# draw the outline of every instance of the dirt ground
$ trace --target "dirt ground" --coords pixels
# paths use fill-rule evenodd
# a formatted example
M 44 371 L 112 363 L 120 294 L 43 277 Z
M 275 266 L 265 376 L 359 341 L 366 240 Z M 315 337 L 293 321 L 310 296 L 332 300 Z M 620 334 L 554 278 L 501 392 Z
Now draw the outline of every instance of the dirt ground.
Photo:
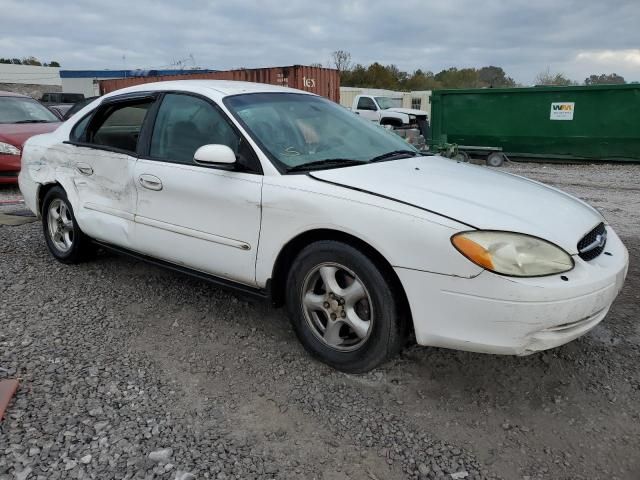
M 47 254 L 39 223 L 0 227 L 0 378 L 21 377 L 22 387 L 0 428 L 0 480 L 47 478 L 303 478 L 376 480 L 410 478 L 592 479 L 640 480 L 640 165 L 587 165 L 509 164 L 502 170 L 536 179 L 576 195 L 600 209 L 628 247 L 631 265 L 625 286 L 606 319 L 589 334 L 565 346 L 526 357 L 495 356 L 413 346 L 376 371 L 360 376 L 341 374 L 309 358 L 295 338 L 283 311 L 247 301 L 205 283 L 129 259 L 102 253 L 95 261 L 76 266 L 60 265 Z M 18 194 L 15 189 L 0 186 L 0 212 L 11 213 L 24 207 L 1 203 Z

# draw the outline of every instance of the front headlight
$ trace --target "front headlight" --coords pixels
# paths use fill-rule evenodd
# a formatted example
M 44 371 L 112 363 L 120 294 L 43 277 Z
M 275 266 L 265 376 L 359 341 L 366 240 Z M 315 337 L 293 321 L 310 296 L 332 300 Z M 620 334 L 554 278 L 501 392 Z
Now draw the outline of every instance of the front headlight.
M 521 277 L 530 277 L 550 275 L 561 273 L 571 270 L 574 266 L 574 262 L 571 256 L 559 247 L 542 239 L 524 234 L 496 231 L 469 231 L 459 233 L 453 236 L 451 240 L 455 248 L 472 262 L 486 269 L 499 274 Z
M 10 144 L 6 143 L 0 142 L 0 154 L 13 155 L 20 155 L 21 153 L 20 149 Z

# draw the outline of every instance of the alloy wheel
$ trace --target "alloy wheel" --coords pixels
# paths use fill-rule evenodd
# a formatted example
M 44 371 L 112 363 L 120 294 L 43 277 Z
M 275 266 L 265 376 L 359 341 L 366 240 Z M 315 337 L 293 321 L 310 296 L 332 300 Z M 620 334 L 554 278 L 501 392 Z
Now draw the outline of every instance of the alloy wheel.
M 306 275 L 303 285 L 301 300 L 306 321 L 313 334 L 322 342 L 331 348 L 341 351 L 352 351 L 361 347 L 367 340 L 371 333 L 374 320 L 374 315 L 371 298 L 364 283 L 350 270 L 344 266 L 336 263 L 323 263 L 315 267 Z
M 47 222 L 50 239 L 56 248 L 62 253 L 66 253 L 72 248 L 74 239 L 74 228 L 70 210 L 62 199 L 56 198 L 49 204 L 47 215 Z

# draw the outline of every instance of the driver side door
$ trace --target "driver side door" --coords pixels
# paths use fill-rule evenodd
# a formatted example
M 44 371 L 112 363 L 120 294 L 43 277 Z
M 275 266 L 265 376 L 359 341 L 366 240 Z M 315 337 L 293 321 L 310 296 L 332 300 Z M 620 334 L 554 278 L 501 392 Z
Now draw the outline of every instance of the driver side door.
M 255 287 L 255 266 L 261 219 L 262 172 L 255 154 L 221 109 L 211 100 L 191 93 L 171 92 L 163 95 L 150 134 L 145 154 L 136 163 L 134 176 L 137 196 L 135 249 L 148 255 L 226 279 Z M 229 146 L 241 161 L 231 166 L 200 165 L 194 162 L 194 153 L 199 147 L 208 144 L 221 144 Z

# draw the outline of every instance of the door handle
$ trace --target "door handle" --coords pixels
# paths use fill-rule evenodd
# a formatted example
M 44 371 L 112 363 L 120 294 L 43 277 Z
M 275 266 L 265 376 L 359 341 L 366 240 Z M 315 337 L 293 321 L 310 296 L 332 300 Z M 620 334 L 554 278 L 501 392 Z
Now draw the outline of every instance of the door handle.
M 143 174 L 139 176 L 139 181 L 142 187 L 151 190 L 158 191 L 162 190 L 163 186 L 162 181 L 157 177 L 153 175 L 147 174 Z
M 93 168 L 89 165 L 85 163 L 76 163 L 76 168 L 78 172 L 84 175 L 91 175 L 94 173 Z

